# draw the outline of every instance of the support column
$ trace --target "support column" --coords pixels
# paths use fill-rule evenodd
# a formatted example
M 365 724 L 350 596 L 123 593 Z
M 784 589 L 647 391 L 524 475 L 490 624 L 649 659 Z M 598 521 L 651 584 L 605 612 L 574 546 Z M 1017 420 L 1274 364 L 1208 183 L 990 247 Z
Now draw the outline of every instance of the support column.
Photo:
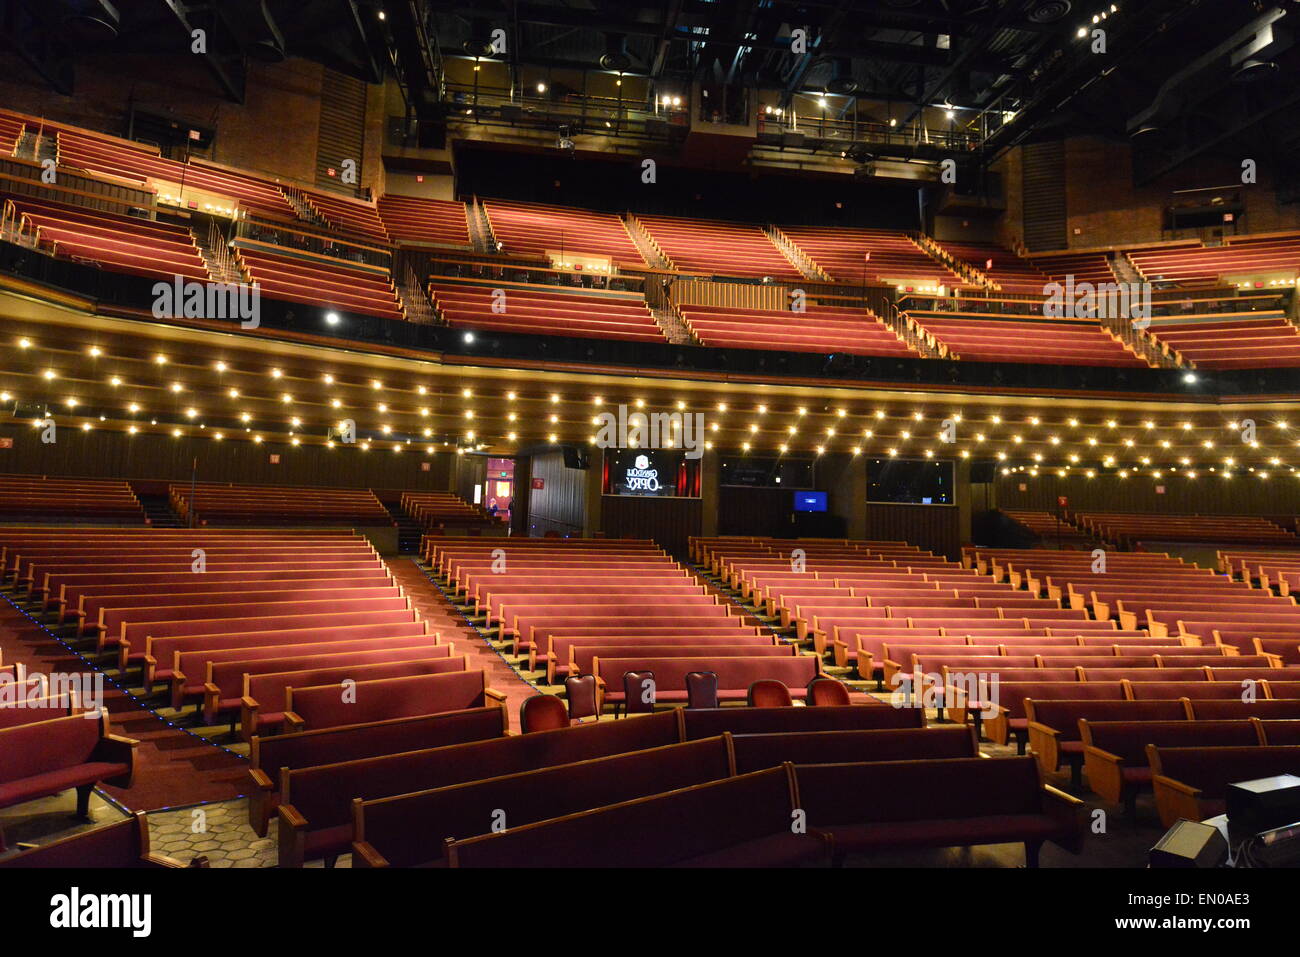
M 593 449 L 589 455 L 590 462 L 589 467 L 584 474 L 584 502 L 583 537 L 593 537 L 602 530 L 603 476 L 603 463 L 604 449 Z
M 846 454 L 827 454 L 818 459 L 817 466 L 817 488 L 828 492 L 828 508 L 830 513 L 844 520 L 845 538 L 860 540 L 867 538 L 867 479 L 865 457 Z
M 714 452 L 706 451 L 701 461 L 701 535 L 705 537 L 716 536 L 718 527 L 720 487 L 720 457 Z

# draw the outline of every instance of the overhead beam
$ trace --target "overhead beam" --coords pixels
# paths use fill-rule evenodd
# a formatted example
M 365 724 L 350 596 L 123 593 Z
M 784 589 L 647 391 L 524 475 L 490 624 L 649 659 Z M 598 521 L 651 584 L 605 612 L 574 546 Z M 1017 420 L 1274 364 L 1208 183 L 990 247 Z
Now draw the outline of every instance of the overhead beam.
M 216 18 L 213 16 L 211 23 L 196 25 L 191 18 L 191 14 L 197 11 L 182 0 L 163 0 L 164 5 L 170 10 L 184 31 L 187 43 L 187 49 L 194 30 L 203 29 L 207 35 L 206 52 L 201 54 L 205 64 L 227 97 L 233 102 L 242 104 L 244 100 L 244 78 L 242 74 L 242 63 L 238 81 L 230 74 L 213 49 Z
M 365 81 L 376 84 L 383 81 L 383 70 L 374 55 L 369 34 L 364 23 L 356 0 L 343 0 L 348 16 L 348 20 L 358 47 L 360 61 L 366 73 Z
M 937 79 L 926 87 L 917 104 L 913 106 L 903 121 L 904 127 L 917 117 L 959 73 L 963 69 L 973 65 L 977 52 L 987 44 L 997 32 L 1004 28 L 1014 17 L 1019 15 L 1020 4 L 1006 3 L 973 37 L 965 39 L 965 45 L 949 63 Z

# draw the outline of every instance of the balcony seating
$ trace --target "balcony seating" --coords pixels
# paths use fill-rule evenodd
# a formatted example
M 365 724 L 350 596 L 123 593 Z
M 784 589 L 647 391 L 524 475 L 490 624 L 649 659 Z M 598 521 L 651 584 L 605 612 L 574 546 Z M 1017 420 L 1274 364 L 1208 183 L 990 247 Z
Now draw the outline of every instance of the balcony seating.
M 638 220 L 663 255 L 680 271 L 701 274 L 759 278 L 769 276 L 778 281 L 803 282 L 803 276 L 790 262 L 761 228 L 757 225 L 640 215 Z
M 1148 365 L 1096 321 L 1089 319 L 1076 320 L 1058 319 L 1050 321 L 1007 316 L 994 313 L 957 313 L 946 311 L 911 309 L 907 313 L 911 320 L 950 354 L 968 361 L 1105 366 L 1144 368 Z
M 1293 278 L 1300 267 L 1300 235 L 1276 237 L 1239 237 L 1227 240 L 1223 246 L 1205 247 L 1198 243 L 1129 250 L 1127 256 L 1141 275 L 1148 281 L 1170 283 L 1185 287 L 1220 285 L 1229 277 L 1253 274 L 1288 273 Z
M 0 156 L 13 156 L 24 130 L 26 124 L 20 118 L 0 114 Z
M 153 185 L 162 195 L 181 190 L 183 184 L 185 193 L 223 198 L 249 212 L 283 220 L 297 220 L 296 212 L 276 183 L 253 175 L 224 169 L 195 160 L 185 163 L 163 158 L 147 148 L 64 127 L 57 129 L 58 164 Z
M 1187 317 L 1154 317 L 1147 329 L 1160 342 L 1175 350 L 1186 360 L 1203 369 L 1227 369 L 1300 366 L 1300 330 L 1290 323 L 1282 311 Z
M 184 227 L 68 206 L 50 201 L 22 196 L 5 201 L 12 215 L 32 233 L 41 245 L 59 255 L 90 260 L 111 271 L 169 280 L 178 276 L 206 283 L 210 276 L 189 230 Z
M 376 205 L 372 203 L 331 193 L 303 190 L 302 195 L 306 203 L 334 230 L 353 234 L 373 243 L 387 244 L 391 241 Z
M 613 214 L 538 204 L 490 199 L 482 202 L 495 239 L 502 245 L 501 252 L 508 256 L 549 260 L 568 254 L 576 256 L 609 257 L 617 267 L 645 268 L 646 263 L 621 219 Z
M 978 243 L 957 243 L 945 241 L 940 244 L 954 258 L 964 261 L 994 283 L 997 290 L 1013 294 L 1043 295 L 1045 286 L 1050 280 L 1037 266 L 1034 261 L 1023 258 L 1008 250 L 997 245 Z
M 377 210 L 387 233 L 397 243 L 417 245 L 429 244 L 468 247 L 471 243 L 468 230 L 465 203 L 389 194 L 378 199 Z
M 493 330 L 526 334 L 556 335 L 662 343 L 665 338 L 640 295 L 625 293 L 595 292 L 504 284 L 459 283 L 439 280 L 430 286 L 430 295 L 439 311 L 451 326 L 475 330 Z
M 1105 253 L 1060 253 L 1043 256 L 1033 256 L 1028 259 L 1032 266 L 1051 279 L 1064 283 L 1067 276 L 1073 276 L 1075 283 L 1087 282 L 1095 284 L 1114 283 L 1118 281 L 1116 276 Z M 1034 291 L 1041 294 L 1041 288 Z
M 865 282 L 910 285 L 927 287 L 943 285 L 950 288 L 963 284 L 963 280 L 954 272 L 933 258 L 904 233 L 898 231 L 844 227 L 819 227 L 785 226 L 779 230 L 835 282 L 861 285 Z
M 678 308 L 684 322 L 703 345 L 715 347 L 818 352 L 840 352 L 858 355 L 915 357 L 916 353 L 893 331 L 868 310 L 811 305 L 802 313 L 785 310 L 764 310 L 721 306 L 683 305 Z
M 295 253 L 241 240 L 234 247 L 236 257 L 260 289 L 262 295 L 272 299 L 398 320 L 405 318 L 391 279 L 387 270 L 304 253 Z

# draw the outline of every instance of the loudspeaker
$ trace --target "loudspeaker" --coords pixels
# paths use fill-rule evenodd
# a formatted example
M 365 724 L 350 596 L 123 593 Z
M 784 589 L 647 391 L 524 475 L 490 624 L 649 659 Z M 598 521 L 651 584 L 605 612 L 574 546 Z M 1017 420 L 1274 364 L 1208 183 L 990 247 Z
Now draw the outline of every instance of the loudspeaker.
M 1214 826 L 1183 819 L 1177 822 L 1157 843 L 1149 852 L 1149 863 L 1151 868 L 1215 868 L 1221 866 L 1228 858 L 1228 844 L 1221 832 Z
M 568 446 L 562 446 L 563 461 L 566 468 L 585 470 L 589 467 L 589 461 L 586 450 L 578 447 Z
M 970 482 L 973 484 L 984 484 L 993 482 L 995 477 L 996 469 L 995 463 L 991 462 L 974 462 L 970 468 Z
M 1234 831 L 1257 832 L 1292 824 L 1300 820 L 1300 777 L 1292 774 L 1281 774 L 1274 776 L 1230 784 L 1226 792 L 1226 810 L 1230 826 Z

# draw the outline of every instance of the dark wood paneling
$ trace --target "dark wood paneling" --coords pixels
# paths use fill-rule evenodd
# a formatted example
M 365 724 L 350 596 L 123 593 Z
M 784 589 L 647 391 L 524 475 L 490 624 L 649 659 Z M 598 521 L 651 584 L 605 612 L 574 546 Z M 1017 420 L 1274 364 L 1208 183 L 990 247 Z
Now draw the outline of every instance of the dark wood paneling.
M 1025 145 L 1022 172 L 1023 204 L 1023 232 L 1025 245 L 1031 250 L 1065 249 L 1068 244 L 1067 228 L 1065 151 L 1063 141 L 1054 141 Z
M 413 447 L 399 454 L 377 445 L 365 453 L 359 447 L 330 449 L 314 445 L 293 446 L 235 440 L 215 441 L 205 434 L 198 438 L 148 434 L 131 435 L 105 431 L 84 432 L 74 427 L 58 428 L 55 443 L 43 444 L 36 428 L 0 424 L 0 435 L 14 438 L 13 449 L 0 449 L 0 472 L 112 478 L 189 481 L 196 458 L 198 481 L 269 485 L 288 485 L 419 490 L 448 488 L 450 456 L 441 452 L 429 456 Z M 278 466 L 269 461 L 272 454 L 281 456 Z
M 749 535 L 782 536 L 791 534 L 791 491 L 787 489 L 725 486 L 719 488 L 718 505 L 718 535 Z
M 1059 495 L 1067 496 L 1070 511 L 1121 511 L 1184 514 L 1296 515 L 1300 510 L 1300 481 L 1284 469 L 1278 469 L 1267 481 L 1247 472 L 1226 480 L 1217 474 L 1200 471 L 1196 480 L 1179 473 L 1166 473 L 1159 481 L 1148 475 L 1132 475 L 1125 480 L 1112 473 L 1088 479 L 1084 475 L 1061 477 L 1048 474 L 999 476 L 996 487 L 996 501 L 999 507 L 1055 511 Z M 1165 488 L 1165 494 L 1156 493 L 1157 485 Z
M 629 537 L 654 540 L 667 550 L 675 554 L 686 554 L 689 537 L 701 534 L 702 518 L 702 504 L 699 498 L 667 498 L 606 495 L 602 501 L 602 532 L 610 538 Z
M 960 556 L 960 533 L 959 510 L 954 506 L 867 503 L 867 538 L 873 540 L 893 540 L 904 541 L 955 559 Z

